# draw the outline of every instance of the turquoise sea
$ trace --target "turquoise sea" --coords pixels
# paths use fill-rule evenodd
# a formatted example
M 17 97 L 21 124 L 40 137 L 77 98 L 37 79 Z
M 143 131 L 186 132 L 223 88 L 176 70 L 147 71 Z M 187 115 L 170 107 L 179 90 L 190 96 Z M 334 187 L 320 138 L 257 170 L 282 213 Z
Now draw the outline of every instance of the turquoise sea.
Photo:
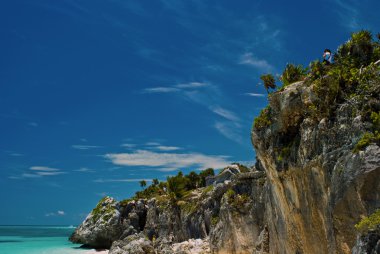
M 79 249 L 80 245 L 69 242 L 68 238 L 75 228 L 72 226 L 68 227 L 52 226 L 0 226 L 0 254 L 68 254 L 83 253 L 89 252 L 89 250 Z

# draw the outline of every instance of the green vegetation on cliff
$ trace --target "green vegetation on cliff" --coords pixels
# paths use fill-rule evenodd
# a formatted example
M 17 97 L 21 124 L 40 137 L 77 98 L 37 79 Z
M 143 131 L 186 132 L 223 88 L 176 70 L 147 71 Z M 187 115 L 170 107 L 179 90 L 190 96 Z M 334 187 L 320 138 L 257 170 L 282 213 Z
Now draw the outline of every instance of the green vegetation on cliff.
M 295 82 L 303 80 L 305 85 L 310 87 L 314 97 L 306 107 L 306 109 L 300 119 L 304 118 L 308 118 L 312 120 L 316 123 L 325 118 L 328 121 L 335 118 L 337 109 L 342 104 L 347 102 L 352 105 L 352 117 L 360 116 L 365 125 L 366 130 L 353 148 L 353 152 L 357 152 L 364 149 L 371 143 L 380 145 L 380 108 L 379 104 L 380 82 L 380 41 L 379 34 L 375 40 L 369 31 L 363 30 L 352 34 L 350 39 L 339 47 L 337 51 L 334 55 L 334 64 L 326 64 L 317 60 L 311 62 L 308 68 L 304 68 L 300 65 L 287 64 L 280 78 L 282 85 L 277 92 L 269 94 L 269 100 L 275 98 L 277 93 L 282 92 L 285 87 L 290 85 Z M 273 116 L 271 105 L 262 110 L 259 116 L 254 119 L 253 128 L 257 131 L 264 130 L 271 127 L 276 121 Z M 289 149 L 279 146 L 277 159 L 281 161 L 288 156 Z M 274 80 L 270 79 L 271 75 L 267 74 L 260 77 L 264 82 L 265 89 L 274 84 Z
M 215 174 L 213 168 L 209 168 L 202 171 L 198 174 L 192 170 L 188 175 L 184 175 L 180 171 L 176 176 L 168 177 L 166 182 L 160 182 L 155 178 L 152 184 L 143 190 L 136 192 L 134 197 L 130 199 L 122 201 L 125 203 L 130 200 L 135 199 L 149 199 L 155 197 L 161 196 L 161 197 L 166 195 L 168 200 L 171 199 L 172 201 L 179 200 L 185 197 L 192 190 L 206 186 L 206 178 Z
M 369 232 L 367 231 L 376 229 L 376 227 L 380 225 L 380 209 L 377 209 L 374 213 L 367 217 L 364 217 L 359 223 L 355 225 L 355 228 L 361 232 L 364 233 Z

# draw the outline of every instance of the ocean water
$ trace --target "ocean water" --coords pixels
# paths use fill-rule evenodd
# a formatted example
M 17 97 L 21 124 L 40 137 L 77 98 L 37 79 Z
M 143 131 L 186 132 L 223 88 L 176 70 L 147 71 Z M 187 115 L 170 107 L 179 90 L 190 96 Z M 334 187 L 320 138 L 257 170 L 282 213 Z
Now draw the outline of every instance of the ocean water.
M 67 240 L 68 238 L 75 228 L 74 227 L 34 226 L 0 226 L 0 254 L 76 254 L 80 253 L 84 254 L 89 252 L 89 250 L 80 249 L 78 244 L 73 244 Z

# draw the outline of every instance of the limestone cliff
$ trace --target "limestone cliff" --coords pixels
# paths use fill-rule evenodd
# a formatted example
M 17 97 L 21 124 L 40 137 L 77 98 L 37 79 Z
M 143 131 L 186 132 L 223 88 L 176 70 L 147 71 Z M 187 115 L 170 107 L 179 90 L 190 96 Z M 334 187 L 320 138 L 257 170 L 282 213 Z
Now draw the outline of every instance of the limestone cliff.
M 266 193 L 266 205 L 265 214 L 269 235 L 269 249 L 271 253 L 350 253 L 355 243 L 357 235 L 354 225 L 360 221 L 361 217 L 372 213 L 380 206 L 380 150 L 378 144 L 370 144 L 362 151 L 354 152 L 354 148 L 369 127 L 370 123 L 364 121 L 363 110 L 368 101 L 355 98 L 333 106 L 335 114 L 317 119 L 310 111 L 310 105 L 318 105 L 322 103 L 320 98 L 314 94 L 314 85 L 306 82 L 299 82 L 286 87 L 283 91 L 273 94 L 270 99 L 270 116 L 272 123 L 264 128 L 253 128 L 252 139 L 258 158 L 267 173 L 268 189 Z M 376 111 L 380 105 L 378 93 L 374 93 L 374 97 L 368 99 L 372 101 Z M 374 91 L 379 91 L 379 83 L 370 88 Z

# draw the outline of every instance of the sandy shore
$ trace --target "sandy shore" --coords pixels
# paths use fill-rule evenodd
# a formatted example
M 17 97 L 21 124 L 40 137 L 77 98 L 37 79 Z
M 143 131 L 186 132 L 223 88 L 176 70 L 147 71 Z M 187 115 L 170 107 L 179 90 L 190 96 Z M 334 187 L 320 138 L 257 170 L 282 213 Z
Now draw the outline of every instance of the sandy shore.
M 84 252 L 84 254 L 108 254 L 109 251 L 107 250 L 91 250 Z

